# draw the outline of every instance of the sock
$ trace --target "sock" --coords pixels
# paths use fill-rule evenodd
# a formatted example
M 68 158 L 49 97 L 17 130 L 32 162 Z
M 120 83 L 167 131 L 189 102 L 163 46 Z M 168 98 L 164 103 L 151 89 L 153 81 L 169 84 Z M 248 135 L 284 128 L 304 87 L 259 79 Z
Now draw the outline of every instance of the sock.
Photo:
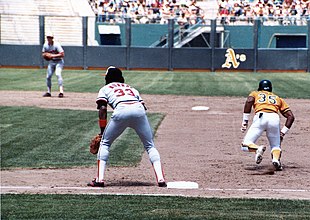
M 157 182 L 161 180 L 164 180 L 164 176 L 162 168 L 161 163 L 160 161 L 155 161 L 153 164 L 153 169 L 154 169 L 157 181 Z
M 281 150 L 279 149 L 274 149 L 276 150 L 272 150 L 272 158 L 278 160 L 280 159 L 281 154 Z
M 60 93 L 62 93 L 64 92 L 63 86 L 61 86 L 59 87 Z
M 51 88 L 49 87 L 47 87 L 47 92 L 50 93 L 51 93 Z
M 253 143 L 251 144 L 247 144 L 249 145 L 242 144 L 242 147 L 241 148 L 243 151 L 256 152 L 257 148 L 258 150 L 258 145 L 257 145 Z
M 103 182 L 104 180 L 104 176 L 106 165 L 106 161 L 101 160 L 97 160 L 97 172 L 98 170 L 97 177 L 97 182 Z

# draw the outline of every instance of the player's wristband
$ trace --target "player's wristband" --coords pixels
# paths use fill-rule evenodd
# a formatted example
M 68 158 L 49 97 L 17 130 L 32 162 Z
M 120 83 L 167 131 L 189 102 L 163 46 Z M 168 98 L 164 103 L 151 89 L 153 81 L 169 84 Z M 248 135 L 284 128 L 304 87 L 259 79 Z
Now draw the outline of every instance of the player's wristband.
M 99 119 L 98 121 L 100 129 L 100 134 L 102 135 L 104 132 L 105 128 L 107 124 L 107 119 Z
M 246 123 L 249 121 L 250 113 L 243 113 L 243 122 Z
M 288 129 L 285 125 L 281 130 L 281 133 L 285 134 L 289 131 L 289 127 Z
M 98 120 L 99 126 L 100 127 L 106 127 L 107 123 L 107 120 L 105 119 L 100 119 Z

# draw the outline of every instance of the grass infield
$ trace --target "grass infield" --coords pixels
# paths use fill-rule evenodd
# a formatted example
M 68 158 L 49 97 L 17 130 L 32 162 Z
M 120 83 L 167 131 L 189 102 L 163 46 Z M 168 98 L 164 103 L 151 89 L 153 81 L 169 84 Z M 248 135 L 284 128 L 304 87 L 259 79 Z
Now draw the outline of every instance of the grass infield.
M 1 194 L 1 219 L 261 219 L 310 219 L 310 201 L 296 200 L 234 199 L 177 197 L 90 195 L 26 195 Z M 88 153 L 89 139 L 98 132 L 97 119 L 97 113 L 93 111 L 43 109 L 32 107 L 21 107 L 0 106 L 1 160 L 1 169 L 10 169 L 16 167 L 56 167 L 87 166 L 94 165 L 94 157 Z M 275 93 L 286 98 L 310 98 L 310 73 L 233 73 L 142 71 L 124 71 L 124 76 L 127 83 L 135 87 L 143 94 L 164 94 L 214 96 L 247 96 L 249 92 L 256 89 L 261 79 L 268 79 L 272 81 Z M 39 91 L 45 91 L 45 69 L 10 69 L 0 68 L 0 90 Z M 137 136 L 129 129 L 114 144 L 111 150 L 110 165 L 115 166 L 131 166 L 136 164 L 140 161 L 143 148 Z M 99 88 L 104 84 L 103 71 L 69 70 L 64 69 L 63 73 L 65 89 L 71 92 L 90 92 L 97 93 Z M 164 115 L 159 114 L 149 114 L 149 119 L 155 132 Z M 122 155 L 130 155 L 130 161 L 126 160 Z M 57 85 L 56 79 L 53 75 L 53 85 Z
M 96 164 L 96 157 L 89 153 L 89 143 L 91 138 L 99 132 L 98 123 L 98 113 L 93 111 L 45 109 L 34 107 L 4 107 L 0 106 L 1 123 L 0 127 L 1 139 L 1 169 L 6 169 L 18 167 L 41 168 L 60 168 L 78 166 L 91 166 Z M 144 151 L 143 145 L 133 129 L 127 129 L 111 146 L 111 153 L 109 161 L 111 166 L 134 166 L 138 164 Z M 162 114 L 148 114 L 150 124 L 155 132 L 163 117 Z

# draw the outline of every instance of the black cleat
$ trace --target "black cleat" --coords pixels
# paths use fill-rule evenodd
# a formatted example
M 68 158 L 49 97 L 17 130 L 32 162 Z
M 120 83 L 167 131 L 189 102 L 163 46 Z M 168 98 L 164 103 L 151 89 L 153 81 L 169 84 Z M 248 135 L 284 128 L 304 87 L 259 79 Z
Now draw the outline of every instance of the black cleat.
M 93 179 L 89 184 L 88 182 L 87 186 L 96 187 L 104 187 L 104 182 L 96 182 L 96 179 Z
M 272 163 L 276 171 L 282 171 L 283 169 L 283 168 L 280 161 L 278 160 L 273 160 Z
M 51 97 L 51 93 L 46 92 L 43 96 L 44 97 Z
M 162 180 L 158 182 L 158 186 L 161 187 L 167 187 L 167 185 L 165 181 L 163 180 Z

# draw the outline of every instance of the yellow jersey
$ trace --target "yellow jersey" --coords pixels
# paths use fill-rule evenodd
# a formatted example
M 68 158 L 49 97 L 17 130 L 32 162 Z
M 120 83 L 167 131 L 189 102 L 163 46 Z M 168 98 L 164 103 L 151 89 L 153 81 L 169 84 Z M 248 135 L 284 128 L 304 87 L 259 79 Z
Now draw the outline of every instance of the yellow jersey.
M 290 111 L 289 106 L 283 99 L 276 95 L 271 92 L 262 90 L 263 91 L 253 91 L 248 95 L 254 97 L 255 100 L 254 103 L 253 107 L 255 111 L 255 113 L 262 111 L 263 112 L 273 112 L 277 113 L 280 111 L 282 114 L 288 111 L 289 109 Z

